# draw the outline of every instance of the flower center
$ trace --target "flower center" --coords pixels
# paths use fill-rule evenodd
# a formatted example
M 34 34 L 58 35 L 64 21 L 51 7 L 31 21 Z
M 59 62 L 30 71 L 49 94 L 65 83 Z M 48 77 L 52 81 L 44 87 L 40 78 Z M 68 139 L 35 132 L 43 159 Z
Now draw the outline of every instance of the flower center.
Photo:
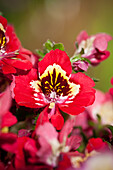
M 51 100 L 51 98 L 53 99 L 57 98 L 57 97 L 62 95 L 63 96 L 67 96 L 70 92 L 71 88 L 68 83 L 68 80 L 66 76 L 64 77 L 61 72 L 59 72 L 54 68 L 53 67 L 53 72 L 47 71 L 47 75 L 44 77 L 45 76 L 41 76 L 41 85 L 40 87 L 45 95 L 50 97 Z
M 0 61 L 4 56 L 6 44 L 6 40 L 5 31 L 1 23 L 0 24 Z
M 1 24 L 0 27 L 0 53 L 2 49 L 3 50 L 6 44 L 5 30 L 3 28 Z
M 75 85 L 77 84 L 72 83 L 69 81 L 69 77 L 66 76 L 66 72 L 58 65 L 56 64 L 52 64 L 54 65 L 49 65 L 45 71 L 40 77 L 40 80 L 30 82 L 31 87 L 35 89 L 34 90 L 35 92 L 39 92 L 43 93 L 45 97 L 49 103 L 55 103 L 57 102 L 62 103 L 66 98 L 70 96 L 70 97 L 74 96 L 79 93 L 79 91 L 80 85 Z

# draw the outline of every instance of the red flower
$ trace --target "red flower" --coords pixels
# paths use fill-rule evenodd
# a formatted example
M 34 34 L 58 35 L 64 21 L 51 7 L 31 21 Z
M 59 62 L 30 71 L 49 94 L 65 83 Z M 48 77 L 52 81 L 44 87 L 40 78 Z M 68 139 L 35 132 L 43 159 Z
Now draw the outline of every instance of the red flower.
M 88 36 L 87 32 L 83 31 L 77 36 L 77 38 L 78 48 L 76 49 L 75 54 L 78 54 L 82 52 L 83 49 L 84 53 L 82 53 L 82 57 L 84 57 L 90 60 L 90 61 L 92 65 L 96 65 L 98 64 L 109 57 L 110 53 L 110 52 L 106 50 L 108 45 L 108 42 L 113 39 L 112 38 L 110 35 L 103 33 L 95 34 L 97 35 Z
M 37 71 L 38 70 L 33 69 L 30 71 L 28 75 L 21 76 L 15 77 L 15 86 L 14 90 L 15 98 L 16 101 L 19 105 L 28 107 L 33 108 L 37 108 L 46 107 L 45 109 L 48 114 L 48 119 L 51 119 L 52 124 L 58 129 L 61 129 L 63 125 L 64 120 L 60 112 L 60 110 L 67 113 L 71 115 L 76 115 L 84 111 L 86 106 L 87 106 L 91 105 L 94 101 L 95 95 L 95 90 L 91 87 L 95 86 L 93 80 L 84 74 L 82 73 L 71 74 L 72 70 L 71 65 L 69 58 L 65 52 L 57 49 L 56 50 L 52 50 L 48 53 L 46 55 L 43 60 L 40 61 L 38 66 L 39 70 L 39 76 L 38 78 Z
M 40 163 L 39 160 L 37 153 L 38 151 L 38 142 L 37 142 L 34 140 L 28 137 L 24 136 L 25 137 L 19 137 L 17 140 L 17 147 L 15 153 L 14 162 L 16 170 L 17 169 L 30 170 L 35 169 L 42 170 L 46 169 L 48 170 L 52 170 L 50 169 L 52 168 L 47 165 Z
M 89 152 L 94 151 L 92 150 L 99 151 L 104 151 L 108 149 L 108 145 L 105 141 L 104 143 L 101 138 L 91 138 L 91 140 L 90 138 L 86 147 L 86 150 Z
M 16 69 L 28 70 L 32 68 L 32 65 L 30 61 L 29 57 L 27 57 L 22 53 L 23 49 L 19 40 L 16 35 L 12 26 L 8 25 L 7 26 L 7 21 L 4 17 L 0 16 L 0 67 L 1 67 L 4 74 L 15 73 L 16 73 Z M 19 53 L 18 55 L 16 54 L 17 52 Z
M 33 147 L 35 143 L 35 141 L 34 140 L 29 138 L 30 137 L 23 136 L 25 137 L 19 137 L 17 140 L 17 147 L 15 151 L 15 167 L 18 168 L 25 167 L 26 165 L 25 157 L 24 152 L 24 148 L 27 142 L 29 142 L 32 146 L 32 148 L 29 148 L 29 150 L 32 149 L 32 153 L 31 153 L 33 156 L 33 150 L 34 148 Z M 36 151 L 38 150 L 35 150 L 35 154 L 36 156 Z

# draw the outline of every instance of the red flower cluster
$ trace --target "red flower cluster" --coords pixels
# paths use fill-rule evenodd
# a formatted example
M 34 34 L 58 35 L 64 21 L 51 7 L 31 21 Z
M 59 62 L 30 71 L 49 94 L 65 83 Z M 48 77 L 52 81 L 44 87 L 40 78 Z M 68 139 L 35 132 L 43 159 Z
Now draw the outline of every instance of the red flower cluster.
M 71 59 L 64 50 L 62 43 L 57 44 L 47 41 L 43 52 L 37 53 L 44 57 L 39 63 L 37 54 L 34 54 L 28 50 L 23 48 L 19 40 L 16 35 L 12 26 L 7 24 L 7 20 L 0 15 L 0 93 L 0 170 L 33 170 L 54 170 L 79 170 L 91 170 L 94 165 L 93 162 L 103 161 L 106 157 L 102 157 L 102 154 L 108 155 L 107 160 L 107 164 L 103 167 L 112 167 L 113 156 L 111 156 L 113 152 L 113 119 L 112 115 L 113 93 L 112 87 L 107 94 L 105 94 L 93 88 L 95 84 L 93 80 L 81 71 L 86 71 L 89 65 L 87 59 L 89 59 L 92 65 L 96 65 L 109 56 L 109 52 L 106 50 L 108 41 L 111 40 L 111 36 L 104 34 L 98 34 L 89 37 L 86 32 L 82 32 L 77 38 L 78 44 L 75 54 L 82 56 L 73 56 Z M 97 168 L 101 167 L 99 162 Z M 76 67 L 73 71 L 71 67 Z M 72 73 L 75 69 L 76 73 Z M 110 81 L 113 85 L 113 80 Z

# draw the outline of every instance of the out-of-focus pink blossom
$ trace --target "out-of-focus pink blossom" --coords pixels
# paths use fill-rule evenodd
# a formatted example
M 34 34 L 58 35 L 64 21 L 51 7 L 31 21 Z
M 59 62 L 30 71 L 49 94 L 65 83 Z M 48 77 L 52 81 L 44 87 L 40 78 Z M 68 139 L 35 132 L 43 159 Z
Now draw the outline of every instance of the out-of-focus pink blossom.
M 39 136 L 39 142 L 41 146 L 41 147 L 37 153 L 39 157 L 42 162 L 46 162 L 47 164 L 52 166 L 54 167 L 58 165 L 58 160 L 61 153 L 65 153 L 69 154 L 71 150 L 75 150 L 76 149 L 80 146 L 81 138 L 82 137 L 73 134 L 69 136 L 68 136 L 72 131 L 73 124 L 69 124 L 72 123 L 69 121 L 71 120 L 67 121 L 60 133 L 61 134 L 58 134 L 52 124 L 48 123 L 43 124 L 45 125 L 40 125 L 37 130 L 36 133 L 37 136 Z
M 8 88 L 4 91 L 6 92 L 1 93 L 0 96 L 0 118 L 2 116 L 7 112 L 8 112 L 11 105 L 11 93 L 9 87 L 6 87 Z
M 105 152 L 104 154 L 102 153 L 94 154 L 96 155 L 92 156 L 88 159 L 87 158 L 87 162 L 86 160 L 84 164 L 81 168 L 78 169 L 81 170 L 98 170 L 96 169 L 101 170 L 109 170 L 107 169 L 112 170 L 113 168 L 113 153 Z
M 109 93 L 105 93 L 105 94 L 102 92 L 98 90 L 96 90 L 96 93 L 95 100 L 94 104 L 89 107 L 86 109 L 91 117 L 92 117 L 92 119 L 96 121 L 97 120 L 97 116 L 95 115 L 99 114 L 101 116 L 101 120 L 103 124 L 108 124 L 113 125 L 113 98 L 111 94 Z
M 113 96 L 113 86 L 112 88 L 111 87 L 109 91 L 112 96 Z M 113 78 L 112 76 L 111 83 L 113 85 Z
M 82 31 L 77 37 L 76 42 L 77 40 L 78 46 L 78 47 L 75 52 L 76 55 L 80 54 L 82 51 L 81 57 L 83 57 L 89 59 L 91 63 L 91 65 L 95 65 L 94 66 L 98 64 L 109 57 L 110 53 L 110 52 L 106 50 L 108 45 L 108 42 L 113 39 L 112 38 L 110 35 L 103 33 L 99 33 L 94 35 L 88 36 L 87 32 L 86 31 Z
M 87 61 L 83 61 L 80 60 L 76 61 L 72 63 L 72 67 L 73 67 L 75 71 L 87 71 L 88 67 L 89 67 L 89 63 Z

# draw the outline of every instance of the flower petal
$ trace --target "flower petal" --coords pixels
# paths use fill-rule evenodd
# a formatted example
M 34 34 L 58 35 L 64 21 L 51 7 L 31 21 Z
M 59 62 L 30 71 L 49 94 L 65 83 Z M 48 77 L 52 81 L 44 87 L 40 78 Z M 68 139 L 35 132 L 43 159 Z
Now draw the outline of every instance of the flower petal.
M 36 69 L 32 69 L 27 75 L 21 76 L 16 76 L 15 79 L 15 86 L 14 90 L 15 98 L 16 101 L 19 105 L 28 107 L 33 108 L 37 108 L 44 107 L 45 105 L 45 103 L 43 99 L 42 93 L 37 93 L 38 95 L 38 99 L 40 100 L 36 101 L 33 95 L 34 94 L 33 90 L 30 86 L 30 82 L 33 80 L 37 80 L 37 71 Z
M 72 71 L 71 63 L 69 58 L 66 53 L 67 52 L 62 51 L 58 49 L 54 50 L 54 51 L 52 50 L 48 53 L 47 53 L 43 59 L 39 62 L 39 69 L 40 75 L 43 74 L 46 69 L 49 65 L 57 64 L 57 65 L 61 66 L 61 67 L 65 72 L 66 70 L 67 75 L 70 75 Z
M 56 107 L 56 112 L 51 118 L 51 122 L 53 125 L 57 130 L 61 130 L 61 128 L 62 128 L 64 123 L 64 119 L 60 113 L 59 109 L 57 108 Z
M 77 41 L 80 45 L 81 41 L 82 41 L 87 39 L 88 37 L 88 35 L 86 31 L 81 31 L 77 37 Z
M 7 26 L 7 21 L 5 17 L 4 19 L 4 17 L 0 15 L 0 22 L 3 26 L 5 30 Z
M 9 127 L 17 123 L 17 118 L 10 112 L 8 112 L 3 116 L 2 121 L 2 128 L 6 126 Z
M 16 73 L 16 69 L 10 65 L 6 63 L 3 62 L 3 64 L 2 69 L 4 74 Z
M 8 59 L 8 64 L 9 64 L 14 67 L 20 69 L 24 70 L 28 70 L 32 68 L 32 65 L 30 61 L 26 60 L 18 60 L 18 58 L 16 59 Z
M 5 115 L 8 111 L 11 105 L 11 93 L 9 87 L 4 91 L 6 92 L 1 93 L 0 96 L 0 117 Z M 6 103 L 6 101 L 7 101 L 7 102 Z

